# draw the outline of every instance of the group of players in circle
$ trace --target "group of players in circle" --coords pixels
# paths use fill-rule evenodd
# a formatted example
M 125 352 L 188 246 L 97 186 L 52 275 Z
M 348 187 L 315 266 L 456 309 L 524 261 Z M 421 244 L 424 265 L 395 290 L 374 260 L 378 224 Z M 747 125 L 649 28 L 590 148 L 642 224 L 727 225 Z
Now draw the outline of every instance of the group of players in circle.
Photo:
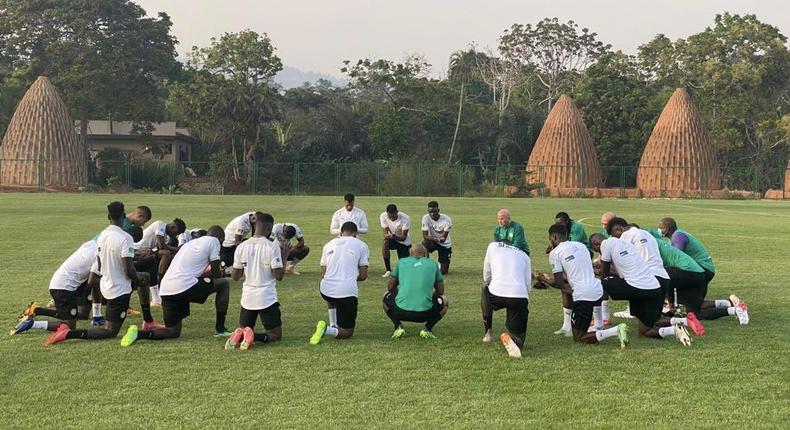
M 167 339 L 180 337 L 183 320 L 190 315 L 190 303 L 205 303 L 211 295 L 215 295 L 215 337 L 226 338 L 225 349 L 248 349 L 281 339 L 281 317 L 275 284 L 287 274 L 299 275 L 296 265 L 310 253 L 298 224 L 276 223 L 270 214 L 249 211 L 233 219 L 225 228 L 187 229 L 181 218 L 169 223 L 155 221 L 142 230 L 151 218 L 151 210 L 144 205 L 127 214 L 121 201 L 107 205 L 110 225 L 76 250 L 54 273 L 49 288 L 52 299 L 46 308 L 33 301 L 23 310 L 10 334 L 15 335 L 34 329 L 53 331 L 43 344 L 47 346 L 70 339 L 116 339 L 127 316 L 139 313 L 129 307 L 133 289 L 138 293 L 143 323 L 129 326 L 120 343 L 124 347 L 142 339 Z M 628 326 L 624 323 L 609 327 L 608 300 L 628 300 L 628 308 L 614 316 L 638 319 L 640 336 L 659 338 L 673 336 L 686 347 L 692 343 L 686 326 L 699 336 L 705 335 L 701 321 L 734 315 L 742 325 L 749 323 L 748 305 L 734 294 L 724 300 L 706 300 L 707 289 L 715 271 L 712 259 L 700 241 L 679 227 L 672 218 L 662 218 L 657 230 L 644 230 L 608 212 L 601 216 L 601 232 L 587 237 L 582 225 L 561 211 L 548 230 L 549 244 L 547 252 L 552 274 L 532 272 L 530 253 L 523 226 L 502 209 L 484 259 L 481 309 L 484 325 L 484 342 L 492 342 L 493 311 L 506 310 L 505 331 L 498 336 L 509 356 L 519 358 L 526 338 L 530 289 L 558 288 L 563 293 L 563 327 L 554 334 L 574 337 L 577 342 L 596 343 L 617 336 L 623 349 L 628 343 Z M 391 203 L 379 217 L 383 236 L 382 255 L 388 287 L 382 300 L 384 311 L 394 325 L 393 339 L 405 336 L 404 321 L 424 323 L 419 337 L 434 339 L 433 328 L 449 310 L 443 277 L 450 271 L 452 219 L 440 211 L 438 203 L 431 201 L 421 223 L 422 241 L 412 245 L 410 217 Z M 316 346 L 327 336 L 345 340 L 353 336 L 357 314 L 358 283 L 368 278 L 369 248 L 357 235 L 368 233 L 366 213 L 354 205 L 354 194 L 346 194 L 343 206 L 331 217 L 330 234 L 336 237 L 324 245 L 320 261 L 320 294 L 328 306 L 328 319 L 319 321 L 309 343 Z M 238 329 L 228 331 L 225 322 L 230 296 L 230 278 L 236 281 L 244 277 Z M 163 324 L 152 319 L 151 306 L 162 306 Z M 75 329 L 79 319 L 92 321 L 89 329 Z M 391 250 L 399 256 L 394 267 L 390 261 Z M 264 330 L 255 332 L 256 320 L 260 319 Z M 439 264 L 428 257 L 436 250 Z

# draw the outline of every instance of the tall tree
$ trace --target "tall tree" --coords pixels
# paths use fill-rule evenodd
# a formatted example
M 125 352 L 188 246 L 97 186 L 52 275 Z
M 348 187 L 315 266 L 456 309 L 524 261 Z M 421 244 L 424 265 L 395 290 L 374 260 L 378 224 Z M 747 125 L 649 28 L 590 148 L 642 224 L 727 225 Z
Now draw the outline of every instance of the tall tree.
M 604 44 L 597 39 L 597 33 L 591 32 L 586 28 L 578 29 L 578 25 L 573 20 L 561 24 L 557 18 L 546 18 L 535 24 L 514 24 L 500 37 L 499 51 L 506 60 L 520 65 L 526 70 L 534 70 L 535 75 L 545 90 L 545 97 L 541 103 L 545 101 L 549 113 L 555 99 L 563 92 L 571 92 L 581 73 L 597 58 L 610 49 L 610 45 Z
M 0 0 L 0 63 L 14 69 L 27 68 L 30 83 L 38 75 L 47 75 L 59 89 L 72 115 L 81 121 L 80 131 L 84 143 L 87 130 L 87 120 L 92 117 L 111 117 L 147 121 L 162 119 L 164 103 L 161 94 L 161 85 L 178 67 L 175 50 L 176 39 L 170 34 L 172 24 L 168 15 L 160 12 L 156 18 L 148 17 L 143 9 L 133 2 L 124 0 L 66 0 L 32 1 Z

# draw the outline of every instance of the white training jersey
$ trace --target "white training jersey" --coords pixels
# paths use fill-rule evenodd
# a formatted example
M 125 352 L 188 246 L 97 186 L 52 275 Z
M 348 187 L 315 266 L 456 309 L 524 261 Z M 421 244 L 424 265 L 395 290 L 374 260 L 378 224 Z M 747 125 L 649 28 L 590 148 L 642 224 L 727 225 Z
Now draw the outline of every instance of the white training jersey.
M 252 232 L 252 226 L 250 220 L 250 216 L 255 212 L 247 212 L 233 219 L 225 228 L 225 236 L 224 241 L 222 244 L 223 247 L 230 247 L 237 245 L 236 240 L 236 234 L 244 238 Z
M 513 298 L 527 298 L 531 281 L 531 261 L 528 255 L 520 249 L 501 242 L 492 242 L 488 246 L 485 256 L 483 273 L 484 281 L 488 283 L 488 291 L 495 296 Z
M 572 241 L 566 241 L 561 243 L 552 250 L 549 255 L 549 262 L 552 269 L 552 273 L 564 273 L 573 291 L 572 297 L 574 301 L 596 301 L 602 298 L 603 292 L 601 281 L 595 277 L 588 248 L 583 243 Z
M 245 278 L 243 285 L 241 299 L 241 306 L 248 310 L 259 310 L 267 308 L 278 301 L 276 289 L 276 279 L 273 273 L 274 269 L 283 267 L 280 247 L 269 239 L 262 237 L 254 237 L 241 243 L 235 250 L 233 266 L 234 269 L 243 269 Z
M 179 247 L 192 240 L 193 240 L 192 234 L 202 229 L 200 228 L 196 228 L 192 229 L 187 229 L 182 233 L 178 236 L 178 245 Z
M 295 234 L 293 239 L 300 239 L 304 236 L 298 225 L 291 223 L 278 223 L 274 224 L 270 238 L 274 240 L 275 239 L 280 242 L 285 242 L 290 240 L 285 237 L 284 231 L 285 226 L 292 226 L 295 230 Z
M 339 298 L 349 297 L 358 295 L 357 279 L 360 267 L 369 265 L 369 250 L 367 244 L 352 236 L 341 236 L 330 241 L 323 248 L 320 265 L 326 268 L 325 274 L 320 282 L 320 292 L 328 297 Z
M 220 244 L 218 238 L 211 236 L 204 236 L 200 238 L 192 240 L 186 244 L 175 254 L 167 271 L 164 276 L 160 281 L 160 296 L 166 296 L 175 295 L 184 292 L 196 284 L 199 278 L 205 270 L 207 265 L 214 261 L 219 261 Z
M 628 284 L 637 289 L 650 290 L 660 288 L 660 285 L 647 264 L 638 253 L 636 249 L 631 243 L 621 239 L 610 237 L 602 242 L 600 247 L 601 253 L 600 259 L 605 262 L 609 262 L 613 264 L 619 276 L 625 280 Z
M 440 212 L 438 220 L 433 220 L 429 214 L 424 215 L 421 222 L 422 226 L 421 230 L 427 233 L 429 237 L 440 237 L 444 232 L 448 233 L 445 241 L 437 244 L 446 248 L 451 248 L 452 245 L 451 238 L 452 221 L 450 217 Z
M 358 230 L 358 234 L 364 234 L 368 233 L 368 225 L 365 212 L 357 207 L 354 207 L 351 211 L 347 211 L 344 206 L 336 211 L 333 215 L 330 226 L 330 234 L 337 236 L 340 236 L 341 232 L 341 228 L 344 223 L 350 221 L 355 223 Z
M 134 258 L 134 245 L 132 237 L 120 227 L 111 224 L 97 237 L 97 253 L 100 264 L 99 270 L 101 275 L 100 288 L 103 297 L 108 300 L 114 299 L 120 296 L 132 293 L 131 281 L 126 274 L 124 258 Z
M 410 231 L 410 217 L 406 214 L 402 212 L 398 212 L 397 219 L 393 221 L 388 216 L 386 211 L 380 215 L 380 226 L 383 228 L 388 228 L 391 233 L 400 237 L 403 231 L 408 231 L 403 241 L 396 239 L 396 242 L 406 246 L 411 246 Z
M 95 263 L 98 250 L 98 246 L 96 241 L 90 240 L 81 245 L 76 251 L 63 262 L 53 275 L 50 282 L 49 290 L 59 290 L 74 291 L 82 284 L 87 281 L 91 267 Z
M 135 249 L 140 249 L 149 248 L 147 249 L 155 248 L 157 244 L 156 237 L 159 236 L 167 237 L 166 228 L 166 223 L 160 220 L 158 220 L 153 222 L 143 230 L 143 235 L 140 241 L 134 244 Z
M 669 279 L 669 275 L 664 267 L 656 239 L 647 231 L 633 227 L 623 232 L 620 238 L 621 239 L 630 243 L 634 246 L 642 258 L 648 265 L 653 275 L 665 279 Z

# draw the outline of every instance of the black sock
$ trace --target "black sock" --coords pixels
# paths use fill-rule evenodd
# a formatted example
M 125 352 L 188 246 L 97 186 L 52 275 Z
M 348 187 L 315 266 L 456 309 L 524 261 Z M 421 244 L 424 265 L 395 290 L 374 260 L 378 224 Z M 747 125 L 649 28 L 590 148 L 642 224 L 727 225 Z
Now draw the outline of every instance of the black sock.
M 269 341 L 269 337 L 267 334 L 263 333 L 255 333 L 254 336 L 254 341 L 257 342 L 264 343 L 268 343 Z
M 216 317 L 215 329 L 217 333 L 222 333 L 227 331 L 225 325 L 226 312 L 217 312 Z
M 383 258 L 386 270 L 387 271 L 391 271 L 391 265 L 390 258 Z
M 492 322 L 493 316 L 494 315 L 491 314 L 487 315 L 483 315 L 483 318 L 484 328 L 487 332 L 488 331 L 492 329 Z
M 145 322 L 152 322 L 153 320 L 151 313 L 150 305 L 142 305 L 141 303 L 141 311 Z
M 727 308 L 707 308 L 700 311 L 698 315 L 700 320 L 711 320 L 721 318 L 729 315 Z
M 86 338 L 87 330 L 71 330 L 66 334 L 66 339 L 82 339 Z
M 44 316 L 48 317 L 55 318 L 57 317 L 57 313 L 55 309 L 45 308 L 39 307 L 34 310 L 34 315 L 39 316 Z

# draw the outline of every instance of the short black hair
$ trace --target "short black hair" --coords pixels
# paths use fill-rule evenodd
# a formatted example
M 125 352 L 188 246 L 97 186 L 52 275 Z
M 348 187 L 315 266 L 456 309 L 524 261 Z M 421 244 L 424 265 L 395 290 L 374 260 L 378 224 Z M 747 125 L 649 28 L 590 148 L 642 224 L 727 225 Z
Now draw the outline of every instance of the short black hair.
M 350 193 L 348 193 L 344 195 L 344 201 L 350 202 L 354 202 L 355 201 L 355 197 L 354 194 Z
M 113 220 L 117 220 L 122 219 L 125 215 L 125 208 L 123 203 L 119 201 L 114 201 L 107 205 L 108 215 L 108 219 Z
M 564 223 L 568 223 L 572 220 L 571 219 L 568 213 L 563 211 L 564 212 L 560 212 L 555 215 L 555 219 L 559 219 L 563 221 Z
M 274 221 L 274 220 L 273 216 L 267 213 L 256 212 L 256 220 L 258 220 L 264 224 L 265 225 L 273 225 Z
M 199 238 L 207 235 L 208 232 L 204 229 L 200 229 L 192 232 L 191 235 L 193 239 Z
M 289 225 L 285 225 L 283 229 L 283 235 L 284 235 L 286 239 L 290 239 L 294 237 L 296 233 L 296 228 L 293 226 Z
M 427 207 L 430 208 L 439 208 L 439 206 L 438 202 L 434 201 L 429 201 Z
M 670 217 L 665 217 L 660 220 L 661 223 L 666 223 L 669 228 L 669 229 L 673 230 L 673 231 L 678 229 L 677 224 L 675 219 Z
M 224 238 L 224 232 L 223 228 L 218 225 L 215 225 L 210 227 L 207 231 L 207 235 L 219 238 L 221 237 Z
M 144 217 L 145 216 L 149 221 L 152 217 L 152 213 L 149 207 L 144 205 L 142 206 L 138 206 L 136 209 L 141 211 Z
M 628 222 L 624 219 L 619 217 L 615 217 L 609 221 L 606 228 L 607 234 L 611 235 L 612 230 L 614 226 L 626 227 L 628 226 Z
M 390 204 L 386 206 L 386 212 L 390 214 L 397 214 L 398 212 L 397 206 L 394 204 Z
M 186 226 L 185 222 L 181 219 L 180 218 L 176 218 L 172 221 L 175 225 L 177 230 L 177 234 L 181 234 L 186 230 Z
M 132 238 L 134 242 L 138 242 L 142 239 L 143 233 L 143 232 L 142 228 L 134 225 L 130 227 L 125 229 L 125 230 Z
M 567 238 L 567 233 L 568 235 L 567 229 L 565 225 L 559 224 L 554 224 L 549 227 L 548 231 L 549 235 L 555 235 L 559 236 L 563 238 Z
M 344 232 L 348 232 L 355 233 L 358 231 L 357 226 L 354 222 L 348 221 L 341 226 L 341 233 Z
M 637 229 L 641 229 L 639 225 L 635 223 L 630 223 L 629 222 L 628 227 L 633 227 Z

